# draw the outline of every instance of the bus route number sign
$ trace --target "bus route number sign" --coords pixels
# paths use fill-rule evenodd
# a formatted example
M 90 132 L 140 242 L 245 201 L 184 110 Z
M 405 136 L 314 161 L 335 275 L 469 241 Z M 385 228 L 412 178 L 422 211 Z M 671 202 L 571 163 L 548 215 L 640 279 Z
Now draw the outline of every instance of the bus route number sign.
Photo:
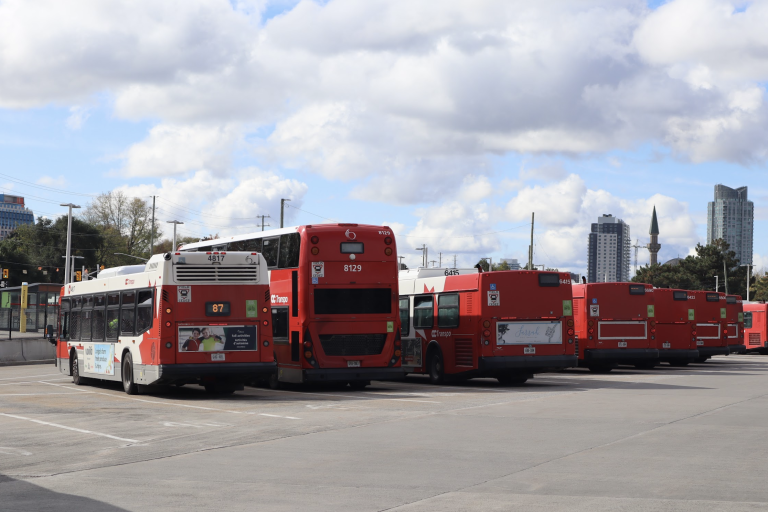
M 228 302 L 206 302 L 205 306 L 206 316 L 230 316 L 231 312 L 230 303 Z

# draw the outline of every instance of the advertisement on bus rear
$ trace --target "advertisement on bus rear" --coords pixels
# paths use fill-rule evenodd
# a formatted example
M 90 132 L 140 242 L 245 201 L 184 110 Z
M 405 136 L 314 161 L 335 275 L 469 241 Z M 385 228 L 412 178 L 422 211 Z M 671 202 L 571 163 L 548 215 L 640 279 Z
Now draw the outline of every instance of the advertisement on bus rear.
M 254 351 L 258 349 L 256 326 L 230 325 L 225 326 L 195 325 L 179 326 L 178 348 L 180 352 L 205 352 L 228 351 Z
M 497 332 L 497 345 L 517 345 L 540 344 L 562 344 L 562 323 L 559 321 L 522 321 L 520 322 L 497 322 L 496 326 Z

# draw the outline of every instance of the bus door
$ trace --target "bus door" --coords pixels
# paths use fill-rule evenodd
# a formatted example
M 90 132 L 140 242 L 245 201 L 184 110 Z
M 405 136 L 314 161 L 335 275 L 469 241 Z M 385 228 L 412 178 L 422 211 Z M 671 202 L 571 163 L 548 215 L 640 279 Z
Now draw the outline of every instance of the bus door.
M 424 364 L 423 356 L 424 350 L 424 340 L 416 335 L 411 321 L 412 315 L 412 298 L 409 296 L 399 296 L 399 312 L 401 324 L 401 334 L 403 351 L 402 360 L 402 367 L 409 372 L 413 372 L 423 370 Z

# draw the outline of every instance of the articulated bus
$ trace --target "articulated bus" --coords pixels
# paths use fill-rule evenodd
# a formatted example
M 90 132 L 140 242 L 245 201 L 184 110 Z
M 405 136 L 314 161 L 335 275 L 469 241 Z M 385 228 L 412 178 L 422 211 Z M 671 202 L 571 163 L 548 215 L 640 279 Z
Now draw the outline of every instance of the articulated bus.
M 532 271 L 499 271 L 478 273 L 478 269 L 419 268 L 400 272 L 400 318 L 403 347 L 403 365 L 408 372 L 429 375 L 431 382 L 437 384 L 448 378 L 494 377 L 503 385 L 521 384 L 537 373 L 576 366 L 574 329 L 571 297 L 570 274 Z
M 574 314 L 579 345 L 579 364 L 594 372 L 608 372 L 618 364 L 628 364 L 644 368 L 653 368 L 659 357 L 659 352 L 656 348 L 655 336 L 656 330 L 654 295 L 654 290 L 651 285 L 623 283 L 593 283 L 573 285 Z
M 399 322 L 397 311 L 397 285 L 398 263 L 394 235 L 389 227 L 352 224 L 320 224 L 279 229 L 189 244 L 180 249 L 184 255 L 191 251 L 214 252 L 240 250 L 261 252 L 270 271 L 271 309 L 274 342 L 271 351 L 279 369 L 271 384 L 274 388 L 281 383 L 334 382 L 362 389 L 373 380 L 399 379 L 404 375 L 401 365 Z
M 269 292 L 266 262 L 258 253 L 176 253 L 153 256 L 146 264 L 114 268 L 101 271 L 96 279 L 65 285 L 61 292 L 57 347 L 57 363 L 62 373 L 72 376 L 75 384 L 84 384 L 90 379 L 121 381 L 127 394 L 137 394 L 140 385 L 200 384 L 209 392 L 230 392 L 243 388 L 243 383 L 276 372 L 270 346 L 272 335 L 268 305 Z
M 689 295 L 687 290 L 659 288 L 653 290 L 656 320 L 656 346 L 659 351 L 659 361 L 668 363 L 672 366 L 685 366 L 697 360 L 699 356 L 696 339 L 696 326 L 694 321 L 694 310 L 689 304 Z
M 768 322 L 766 321 L 768 317 L 768 304 L 756 302 L 747 302 L 743 304 L 744 314 L 744 339 L 747 352 L 755 352 L 763 354 L 768 354 Z
M 694 311 L 693 320 L 695 324 L 695 333 L 699 355 L 697 362 L 702 363 L 716 355 L 726 355 L 730 353 L 728 346 L 728 339 L 726 330 L 727 324 L 727 315 L 725 305 L 725 300 L 721 301 L 720 297 L 725 295 L 720 292 L 694 291 L 688 291 L 689 303 Z
M 743 314 L 743 301 L 740 295 L 728 295 L 726 296 L 721 296 L 721 306 L 723 301 L 725 301 L 727 325 L 726 332 L 728 340 L 729 354 L 746 354 L 746 347 L 744 343 Z

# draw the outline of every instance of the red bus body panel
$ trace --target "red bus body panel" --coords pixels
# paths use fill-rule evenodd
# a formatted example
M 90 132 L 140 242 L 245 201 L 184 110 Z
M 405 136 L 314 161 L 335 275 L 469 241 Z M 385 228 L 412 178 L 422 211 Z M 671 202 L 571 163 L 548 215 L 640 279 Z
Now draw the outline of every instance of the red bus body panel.
M 768 323 L 766 319 L 768 315 L 768 304 L 762 303 L 745 303 L 743 307 L 745 317 L 744 320 L 744 340 L 747 352 L 753 352 L 768 353 Z
M 725 294 L 718 292 L 697 291 L 688 291 L 690 308 L 694 310 L 695 317 L 694 319 L 697 345 L 699 351 L 700 359 L 711 357 L 715 355 L 728 355 L 730 351 L 728 347 L 727 328 L 727 320 Z M 707 300 L 708 296 L 712 297 L 717 296 L 717 301 Z
M 659 350 L 659 361 L 687 363 L 696 360 L 699 356 L 695 336 L 695 322 L 689 319 L 689 309 L 693 310 L 692 302 L 688 300 L 689 294 L 686 290 L 655 288 L 654 297 L 656 321 L 656 346 Z M 675 300 L 674 293 L 682 294 L 681 300 Z
M 725 301 L 727 323 L 726 328 L 726 334 L 728 338 L 728 346 L 731 354 L 742 354 L 746 353 L 746 348 L 744 339 L 743 316 L 743 301 L 740 295 L 728 295 L 721 298 L 721 303 Z

